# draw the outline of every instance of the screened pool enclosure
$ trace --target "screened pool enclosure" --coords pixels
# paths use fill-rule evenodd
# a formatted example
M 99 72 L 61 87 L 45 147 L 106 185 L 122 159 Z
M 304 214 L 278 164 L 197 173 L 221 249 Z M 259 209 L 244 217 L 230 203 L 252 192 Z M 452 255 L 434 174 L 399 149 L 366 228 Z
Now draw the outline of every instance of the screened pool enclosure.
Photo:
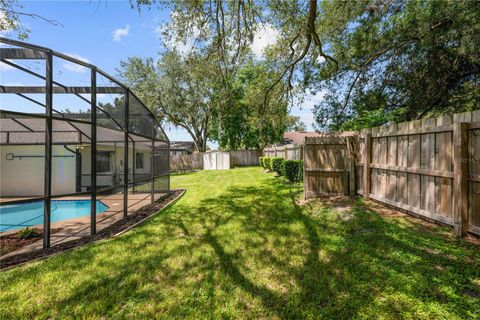
M 0 197 L 0 235 L 29 226 L 34 226 L 43 230 L 43 247 L 46 248 L 73 235 L 92 234 L 169 192 L 169 140 L 154 115 L 126 86 L 82 58 L 76 58 L 42 47 L 0 37 L 0 144 L 1 154 Z

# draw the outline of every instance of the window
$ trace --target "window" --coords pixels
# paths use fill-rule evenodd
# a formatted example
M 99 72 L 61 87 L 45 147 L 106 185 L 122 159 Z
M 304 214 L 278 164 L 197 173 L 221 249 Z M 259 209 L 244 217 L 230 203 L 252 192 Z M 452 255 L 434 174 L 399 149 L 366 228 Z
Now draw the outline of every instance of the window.
M 96 163 L 97 173 L 104 173 L 109 172 L 111 171 L 110 162 L 111 156 L 111 152 L 99 151 L 97 151 L 97 158 Z
M 135 161 L 136 165 L 136 169 L 143 169 L 144 167 L 144 154 L 142 153 L 136 153 L 136 157 Z

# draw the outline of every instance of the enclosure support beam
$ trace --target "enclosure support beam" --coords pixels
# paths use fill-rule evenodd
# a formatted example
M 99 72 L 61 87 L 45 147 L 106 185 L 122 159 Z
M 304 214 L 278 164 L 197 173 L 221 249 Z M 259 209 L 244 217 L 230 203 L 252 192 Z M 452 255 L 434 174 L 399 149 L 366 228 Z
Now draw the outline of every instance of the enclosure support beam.
M 47 90 L 46 87 L 40 86 L 1 86 L 0 89 L 1 93 L 10 93 L 37 94 L 46 93 Z M 62 85 L 53 87 L 53 93 L 58 94 L 90 94 L 94 89 L 89 87 L 73 86 L 66 86 Z M 108 94 L 124 94 L 125 89 L 121 87 L 99 87 L 95 88 L 97 93 Z
M 370 174 L 371 148 L 371 133 L 366 133 L 364 136 L 364 155 L 363 162 L 364 166 L 363 173 L 363 197 L 367 200 L 371 199 L 370 198 L 370 193 L 371 189 L 370 184 Z
M 0 56 L 4 59 L 48 59 L 52 57 L 52 54 L 27 48 L 0 48 Z
M 46 54 L 46 77 L 45 86 L 46 90 L 45 101 L 46 108 L 45 139 L 45 156 L 44 189 L 44 194 L 45 198 L 44 205 L 43 234 L 43 248 L 45 249 L 50 247 L 50 238 L 51 206 L 51 190 L 52 158 L 52 114 L 53 96 L 52 91 L 53 83 L 52 85 L 53 77 L 53 58 L 51 53 Z
M 454 227 L 455 235 L 461 237 L 466 235 L 468 231 L 468 184 L 467 180 L 468 164 L 468 137 L 467 133 L 468 127 L 468 123 L 454 123 L 453 132 L 453 141 L 454 145 L 453 150 L 453 156 L 454 178 L 453 184 L 454 193 L 453 191 L 454 198 L 453 202 L 454 220 Z
M 96 234 L 96 188 L 97 190 L 96 181 L 96 176 L 97 170 L 96 166 L 97 150 L 97 130 L 96 107 L 96 69 L 92 67 L 91 72 L 91 124 L 91 165 L 91 190 L 92 188 L 91 201 L 90 224 L 91 225 L 90 232 L 92 235 Z
M 151 203 L 155 202 L 154 201 L 155 188 L 154 186 L 155 178 L 154 180 L 155 171 L 154 173 L 155 165 L 155 138 L 154 140 L 155 134 L 155 123 L 153 118 L 152 121 L 152 134 L 151 149 L 152 147 L 151 154 Z
M 135 142 L 132 138 L 132 181 L 135 182 L 136 180 L 135 172 L 136 160 Z M 132 192 L 135 193 L 135 183 L 133 183 L 132 186 Z
M 127 218 L 128 212 L 128 170 L 129 166 L 128 162 L 129 162 L 128 156 L 129 150 L 128 146 L 129 138 L 128 132 L 129 128 L 129 92 L 126 90 L 125 97 L 124 123 L 124 131 L 125 129 L 124 136 L 124 178 L 123 176 L 124 184 L 123 210 L 123 216 Z
M 168 176 L 167 174 L 168 179 L 167 186 L 167 191 L 170 192 L 170 163 L 171 159 L 170 152 L 170 147 L 171 145 L 169 141 L 167 149 L 168 154 L 167 152 L 168 163 L 167 161 L 168 169 L 167 167 L 168 172 Z

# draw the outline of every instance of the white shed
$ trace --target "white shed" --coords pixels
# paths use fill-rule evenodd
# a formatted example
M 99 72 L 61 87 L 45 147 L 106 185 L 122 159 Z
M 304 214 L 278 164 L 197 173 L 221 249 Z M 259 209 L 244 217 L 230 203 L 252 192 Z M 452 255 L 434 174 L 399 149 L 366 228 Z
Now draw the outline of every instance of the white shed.
M 230 152 L 212 151 L 212 152 L 208 152 L 203 155 L 204 170 L 219 170 L 230 169 Z

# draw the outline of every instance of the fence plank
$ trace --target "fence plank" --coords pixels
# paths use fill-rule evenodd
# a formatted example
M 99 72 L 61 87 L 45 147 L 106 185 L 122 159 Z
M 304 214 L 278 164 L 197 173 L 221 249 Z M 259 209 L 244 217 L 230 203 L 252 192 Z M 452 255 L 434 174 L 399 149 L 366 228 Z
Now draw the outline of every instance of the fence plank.
M 355 181 L 356 181 L 355 176 L 356 161 L 355 156 L 355 149 L 356 139 L 353 137 L 347 137 L 347 148 L 348 170 L 348 176 L 349 194 L 353 196 L 355 193 L 356 188 Z
M 456 236 L 463 236 L 467 233 L 468 227 L 468 192 L 467 175 L 468 163 L 464 160 L 468 159 L 467 131 L 468 125 L 467 123 L 457 123 L 454 123 L 453 143 L 454 143 L 453 153 L 454 171 L 454 210 L 455 232 Z
M 476 176 L 480 175 L 480 129 L 476 129 L 474 130 L 469 130 L 469 171 L 470 179 L 473 180 L 472 176 Z M 480 229 L 480 182 L 469 181 L 469 224 L 473 227 Z M 480 121 L 480 110 L 477 111 L 472 114 L 472 120 L 476 121 Z
M 372 136 L 371 133 L 366 133 L 364 137 L 364 149 L 363 166 L 363 195 L 366 200 L 369 200 L 370 196 L 371 188 L 371 172 L 370 168 L 371 154 L 372 145 L 371 147 L 372 140 Z

